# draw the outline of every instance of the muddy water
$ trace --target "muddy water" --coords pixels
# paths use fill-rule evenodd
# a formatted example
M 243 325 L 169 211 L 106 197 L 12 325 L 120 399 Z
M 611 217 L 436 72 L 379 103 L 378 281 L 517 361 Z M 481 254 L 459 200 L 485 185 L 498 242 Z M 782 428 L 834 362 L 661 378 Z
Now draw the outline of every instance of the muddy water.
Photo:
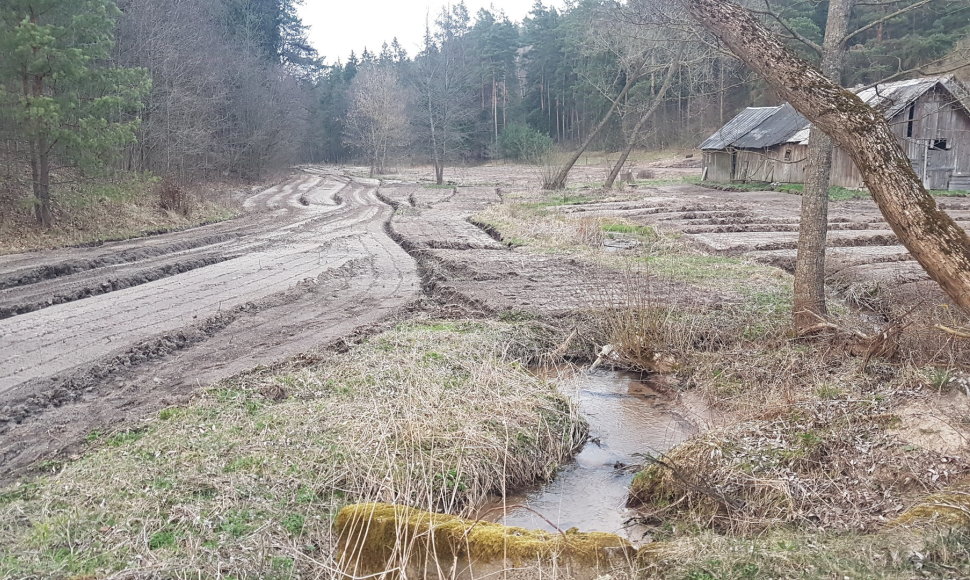
M 531 529 L 564 530 L 575 527 L 582 531 L 600 531 L 617 533 L 637 542 L 642 539 L 642 531 L 624 524 L 634 514 L 624 507 L 633 470 L 623 467 L 644 463 L 643 453 L 658 454 L 666 451 L 696 432 L 696 426 L 674 411 L 670 398 L 663 395 L 636 374 L 601 370 L 584 374 L 566 384 L 562 389 L 574 397 L 590 426 L 590 439 L 573 461 L 561 469 L 552 480 L 540 488 L 517 495 L 509 495 L 484 508 L 481 515 L 484 519 Z

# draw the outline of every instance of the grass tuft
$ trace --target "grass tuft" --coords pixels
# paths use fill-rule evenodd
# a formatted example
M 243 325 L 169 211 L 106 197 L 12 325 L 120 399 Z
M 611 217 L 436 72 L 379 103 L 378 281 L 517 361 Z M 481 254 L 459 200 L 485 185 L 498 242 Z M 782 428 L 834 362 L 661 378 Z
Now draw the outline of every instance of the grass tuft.
M 322 560 L 335 567 L 331 520 L 345 504 L 361 501 L 383 501 L 460 514 L 477 507 L 490 493 L 548 478 L 585 437 L 585 429 L 568 401 L 514 360 L 538 347 L 531 326 L 491 322 L 426 320 L 409 323 L 373 337 L 348 352 L 308 366 L 261 369 L 217 386 L 194 402 L 147 423 L 144 429 L 94 439 L 99 448 L 55 474 L 3 493 L 0 503 L 0 541 L 7 553 L 0 561 L 0 577 L 109 576 L 124 569 L 136 575 L 147 562 L 153 576 L 224 576 L 223 562 L 232 561 L 232 573 L 239 577 L 278 577 L 281 569 L 294 576 L 313 575 Z M 284 387 L 288 396 L 281 400 L 264 395 L 273 385 Z

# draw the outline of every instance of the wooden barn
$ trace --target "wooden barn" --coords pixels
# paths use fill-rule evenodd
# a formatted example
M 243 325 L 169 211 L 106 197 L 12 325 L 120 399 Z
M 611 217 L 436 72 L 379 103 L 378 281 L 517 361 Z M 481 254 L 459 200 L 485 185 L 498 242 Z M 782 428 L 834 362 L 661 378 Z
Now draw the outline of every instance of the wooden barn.
M 927 189 L 970 190 L 970 92 L 952 77 L 934 77 L 886 83 L 855 91 L 864 101 L 882 111 L 890 121 L 893 131 Z M 809 131 L 808 122 L 789 105 L 775 107 L 753 107 L 744 110 L 701 144 L 704 156 L 704 179 L 717 182 L 757 182 L 800 183 L 804 181 Z M 831 185 L 861 189 L 864 185 L 860 173 L 846 153 L 837 148 L 833 155 Z

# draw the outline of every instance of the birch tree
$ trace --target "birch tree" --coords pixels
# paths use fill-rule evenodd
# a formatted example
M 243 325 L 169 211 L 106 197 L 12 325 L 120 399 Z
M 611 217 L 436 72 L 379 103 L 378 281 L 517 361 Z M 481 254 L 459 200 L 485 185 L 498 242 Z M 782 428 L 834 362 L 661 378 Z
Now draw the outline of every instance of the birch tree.
M 351 101 L 348 113 L 345 138 L 347 143 L 364 154 L 368 160 L 371 176 L 384 173 L 389 153 L 404 144 L 407 134 L 407 115 L 404 94 L 395 71 L 389 66 L 376 66 L 372 65 L 362 69 L 353 80 L 351 87 Z

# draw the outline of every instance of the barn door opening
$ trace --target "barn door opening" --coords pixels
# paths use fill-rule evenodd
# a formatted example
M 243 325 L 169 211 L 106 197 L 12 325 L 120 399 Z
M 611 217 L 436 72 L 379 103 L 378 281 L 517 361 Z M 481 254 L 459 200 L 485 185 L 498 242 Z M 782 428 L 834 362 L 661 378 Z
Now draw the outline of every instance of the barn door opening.
M 925 188 L 932 190 L 940 190 L 948 188 L 951 177 L 955 170 L 955 157 L 952 153 L 948 139 L 930 139 L 926 145 L 924 164 L 923 181 Z

